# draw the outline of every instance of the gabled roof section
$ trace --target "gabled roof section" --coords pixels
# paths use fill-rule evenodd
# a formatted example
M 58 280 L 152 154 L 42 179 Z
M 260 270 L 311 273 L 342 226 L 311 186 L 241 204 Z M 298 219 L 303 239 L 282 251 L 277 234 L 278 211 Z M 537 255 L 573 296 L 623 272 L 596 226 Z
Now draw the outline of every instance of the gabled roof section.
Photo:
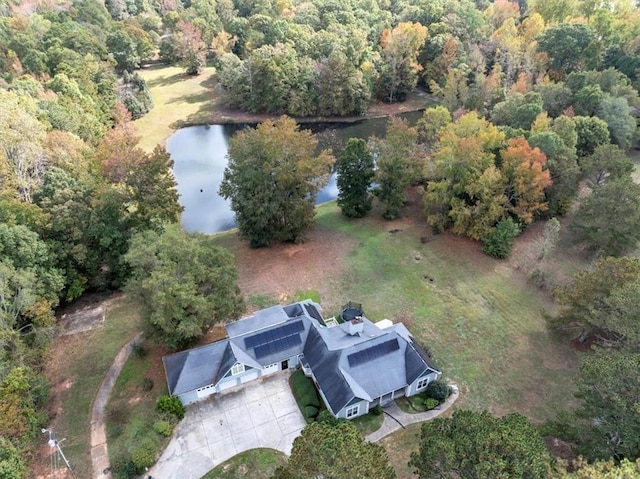
M 311 327 L 303 352 L 306 360 L 324 396 L 329 404 L 328 405 L 333 412 L 337 413 L 351 401 L 355 396 L 354 392 L 340 371 L 340 364 L 341 351 L 330 351 L 316 327 Z
M 215 380 L 214 385 L 227 374 L 234 364 L 238 363 L 238 360 L 233 351 L 231 343 L 228 340 L 224 342 L 228 343 L 227 344 L 222 358 L 219 366 L 216 372 Z
M 370 397 L 376 398 L 407 386 L 406 377 L 405 351 L 407 346 L 405 341 L 401 340 L 395 332 L 390 332 L 372 339 L 366 342 L 355 345 L 347 350 L 343 351 L 340 366 L 343 372 L 347 373 Z
M 227 334 L 231 338 L 241 336 L 250 333 L 254 333 L 259 331 L 287 321 L 291 319 L 282 306 L 277 305 L 258 311 L 251 316 L 226 325 Z
M 170 393 L 174 395 L 180 394 L 213 384 L 217 381 L 217 375 L 223 363 L 229 361 L 229 340 L 223 340 L 200 347 L 163 357 L 163 361 L 167 378 Z

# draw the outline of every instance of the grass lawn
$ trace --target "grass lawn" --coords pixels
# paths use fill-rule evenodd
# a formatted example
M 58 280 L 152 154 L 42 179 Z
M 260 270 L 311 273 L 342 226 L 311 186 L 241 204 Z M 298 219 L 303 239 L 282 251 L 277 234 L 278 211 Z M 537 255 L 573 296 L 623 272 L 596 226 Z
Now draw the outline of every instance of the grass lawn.
M 93 399 L 116 355 L 123 346 L 134 337 L 141 327 L 137 304 L 123 296 L 112 300 L 107 312 L 104 326 L 91 331 L 70 336 L 58 338 L 47 365 L 47 372 L 51 386 L 59 392 L 60 403 L 53 406 L 55 415 L 54 422 L 56 433 L 59 439 L 66 438 L 62 446 L 64 452 L 71 464 L 77 477 L 92 477 L 90 453 L 90 411 Z M 48 458 L 42 457 L 43 465 L 48 468 Z
M 164 145 L 173 132 L 180 128 L 194 125 L 232 123 L 258 123 L 272 116 L 264 114 L 254 114 L 229 109 L 224 106 L 220 88 L 217 84 L 214 67 L 206 68 L 202 74 L 195 76 L 185 75 L 183 69 L 176 66 L 153 65 L 138 71 L 149 87 L 155 107 L 146 115 L 134 122 L 141 137 L 140 147 L 149 152 L 158 144 Z M 389 105 L 382 103 L 372 105 L 367 112 L 366 117 L 381 117 L 424 109 L 434 104 L 434 98 L 422 92 L 416 91 L 411 93 L 403 103 Z M 332 117 L 328 118 L 307 118 L 306 121 L 353 121 L 364 117 L 341 118 Z
M 141 443 L 148 443 L 154 445 L 149 450 L 155 450 L 158 455 L 169 442 L 169 437 L 163 436 L 154 430 L 154 422 L 161 419 L 155 408 L 157 398 L 161 395 L 168 393 L 161 360 L 162 356 L 168 352 L 164 349 L 149 341 L 143 342 L 144 354 L 138 354 L 134 351 L 125 365 L 115 385 L 106 409 L 107 413 L 107 438 L 111 465 L 130 459 L 131 455 Z
M 144 78 L 150 89 L 154 103 L 154 108 L 146 115 L 134 122 L 141 137 L 140 147 L 147 151 L 151 151 L 158 144 L 164 145 L 167 138 L 178 128 L 192 124 L 215 122 L 213 118 L 208 121 L 206 112 L 214 110 L 217 105 L 214 92 L 215 84 L 213 77 L 215 68 L 208 68 L 201 74 L 197 76 L 186 76 L 182 68 L 175 66 L 153 65 L 138 72 Z
M 382 222 L 375 211 L 370 218 L 358 221 L 346 221 L 333 203 L 318 209 L 317 220 L 321 226 L 336 229 L 359 242 L 347 257 L 348 266 L 336 285 L 331 302 L 338 303 L 350 300 L 361 302 L 369 318 L 375 321 L 385 318 L 403 322 L 430 351 L 445 377 L 457 382 L 462 392 L 458 406 L 489 410 L 496 414 L 518 411 L 539 422 L 554 417 L 554 405 L 565 407 L 572 402 L 572 381 L 577 365 L 576 355 L 565 345 L 555 340 L 547 330 L 541 311 L 555 307 L 549 296 L 526 281 L 522 274 L 507 263 L 484 256 L 475 242 L 449 234 L 443 234 L 423 244 L 420 238 L 428 234 L 427 228 L 417 222 Z M 394 229 L 402 230 L 391 234 Z
M 286 456 L 282 452 L 271 449 L 261 448 L 251 450 L 237 455 L 216 467 L 206 474 L 202 479 L 239 479 L 243 478 L 258 479 L 266 479 L 270 478 L 277 467 L 284 464 Z

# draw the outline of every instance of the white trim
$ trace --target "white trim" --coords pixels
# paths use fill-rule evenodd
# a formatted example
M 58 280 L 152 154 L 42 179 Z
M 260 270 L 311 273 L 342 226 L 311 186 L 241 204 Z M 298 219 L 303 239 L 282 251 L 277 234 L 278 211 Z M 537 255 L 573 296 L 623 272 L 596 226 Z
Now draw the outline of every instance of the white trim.
M 418 391 L 426 388 L 428 385 L 430 381 L 430 379 L 429 377 L 426 377 L 419 379 L 416 386 L 416 390 Z
M 245 372 L 245 365 L 241 363 L 237 363 L 232 366 L 231 371 L 231 375 L 233 376 L 241 374 Z
M 345 412 L 345 416 L 347 419 L 358 416 L 359 414 L 359 409 L 360 405 L 358 404 L 348 408 Z

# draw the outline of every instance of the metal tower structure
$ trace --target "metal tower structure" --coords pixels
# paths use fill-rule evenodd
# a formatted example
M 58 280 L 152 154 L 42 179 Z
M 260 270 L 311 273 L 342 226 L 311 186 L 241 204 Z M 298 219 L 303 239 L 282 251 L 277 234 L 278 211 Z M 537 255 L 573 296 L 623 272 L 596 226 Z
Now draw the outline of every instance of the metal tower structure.
M 48 444 L 51 449 L 50 455 L 51 479 L 57 479 L 62 476 L 60 473 L 60 468 L 61 460 L 69 471 L 74 479 L 77 479 L 73 470 L 72 469 L 70 464 L 63 452 L 59 444 L 66 439 L 58 441 L 55 436 L 53 428 L 44 429 L 40 430 L 43 434 L 48 432 L 49 436 Z

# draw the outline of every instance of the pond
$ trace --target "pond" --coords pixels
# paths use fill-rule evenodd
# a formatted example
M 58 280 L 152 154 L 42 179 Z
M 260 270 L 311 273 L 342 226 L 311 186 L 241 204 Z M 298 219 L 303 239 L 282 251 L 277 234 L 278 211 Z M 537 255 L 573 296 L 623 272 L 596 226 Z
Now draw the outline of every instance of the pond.
M 174 162 L 174 172 L 180 197 L 180 203 L 184 208 L 181 218 L 182 227 L 189 232 L 215 233 L 235 227 L 234 214 L 230 207 L 230 202 L 220 197 L 218 192 L 227 162 L 228 140 L 233 134 L 247 126 L 256 125 L 212 125 L 191 127 L 180 129 L 167 140 L 167 148 Z M 382 137 L 385 133 L 387 118 L 380 118 L 351 123 L 334 123 L 302 124 L 301 129 L 308 128 L 318 135 L 320 143 L 325 146 L 339 142 L 344 143 L 350 138 L 354 137 L 366 139 L 372 136 Z M 336 199 L 338 192 L 335 175 L 333 175 L 327 186 L 317 195 L 316 204 Z M 401 115 L 413 124 L 422 116 L 421 111 Z

